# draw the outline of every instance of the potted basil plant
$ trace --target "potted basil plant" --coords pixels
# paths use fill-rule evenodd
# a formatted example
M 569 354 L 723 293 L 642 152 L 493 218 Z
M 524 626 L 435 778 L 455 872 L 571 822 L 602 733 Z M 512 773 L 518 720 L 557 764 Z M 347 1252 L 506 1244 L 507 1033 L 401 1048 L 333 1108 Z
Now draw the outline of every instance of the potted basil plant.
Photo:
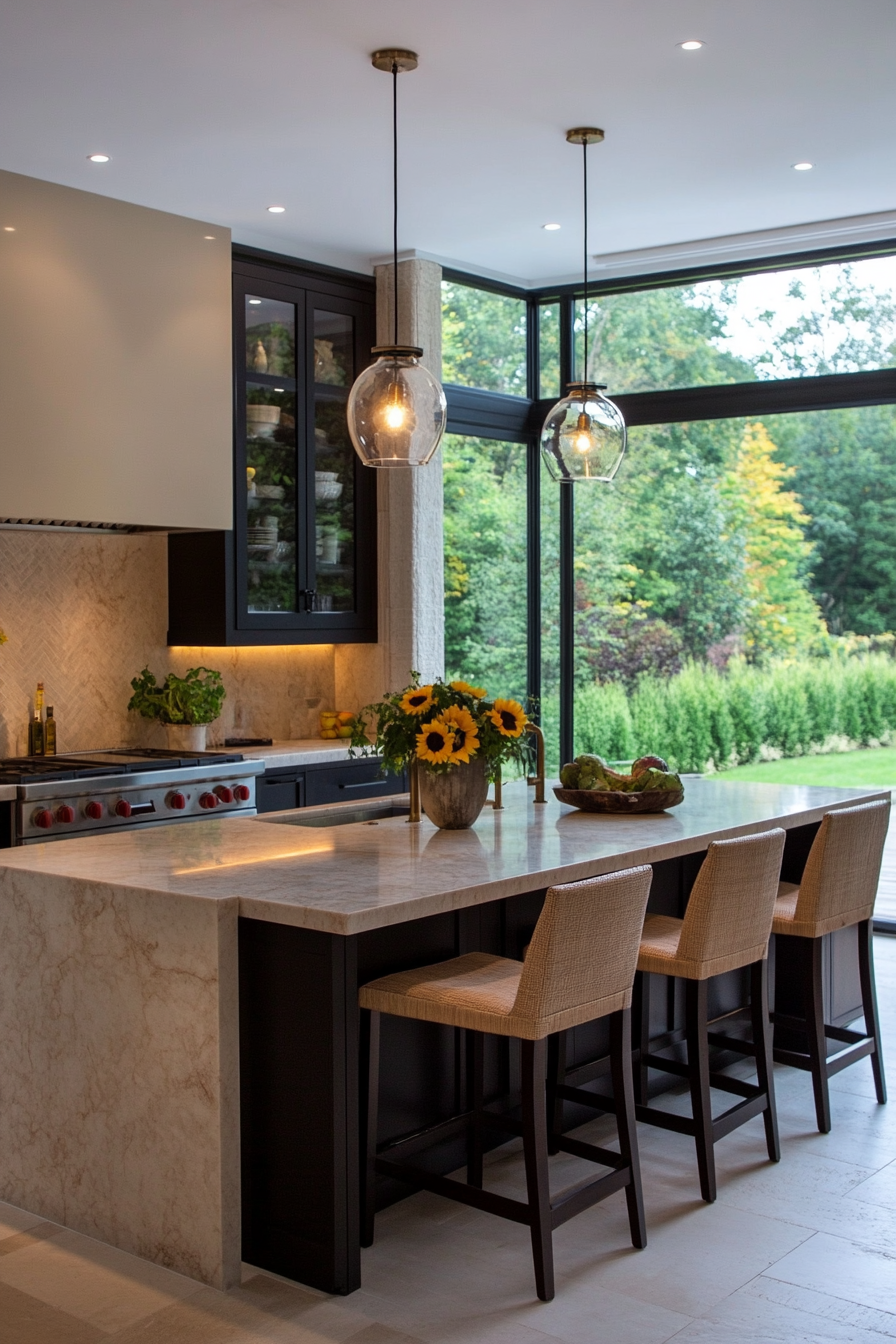
M 131 682 L 133 693 L 127 709 L 137 711 L 142 717 L 160 722 L 166 726 L 169 746 L 174 751 L 202 751 L 206 749 L 207 725 L 219 717 L 226 693 L 220 672 L 202 667 L 189 669 L 183 678 L 171 672 L 160 685 L 147 666 Z

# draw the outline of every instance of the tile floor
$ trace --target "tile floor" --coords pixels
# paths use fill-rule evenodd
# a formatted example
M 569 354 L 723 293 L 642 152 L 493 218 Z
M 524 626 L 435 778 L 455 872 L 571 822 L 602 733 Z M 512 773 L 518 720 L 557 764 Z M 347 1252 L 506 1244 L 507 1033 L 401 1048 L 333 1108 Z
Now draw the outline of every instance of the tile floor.
M 896 1101 L 884 1108 L 875 1103 L 869 1065 L 863 1061 L 833 1080 L 834 1132 L 822 1137 L 816 1130 L 808 1075 L 778 1067 L 776 1076 L 784 1153 L 780 1166 L 767 1164 L 760 1119 L 724 1139 L 717 1149 L 720 1189 L 716 1205 L 699 1202 L 692 1141 L 667 1132 L 640 1127 L 650 1245 L 641 1253 L 630 1249 L 622 1194 L 568 1223 L 556 1233 L 557 1298 L 548 1305 L 534 1298 L 527 1230 L 421 1193 L 378 1218 L 376 1246 L 363 1253 L 364 1288 L 346 1299 L 329 1298 L 246 1267 L 241 1289 L 222 1294 L 0 1203 L 0 1342 L 14 1344 L 351 1344 L 658 1344 L 671 1339 L 726 1344 L 877 1344 L 896 1337 Z M 896 938 L 878 937 L 876 953 L 885 1042 L 896 1042 Z M 520 1155 L 511 1145 L 491 1157 L 490 1178 L 499 1189 L 521 1189 Z M 555 1158 L 558 1188 L 578 1172 L 574 1159 Z M 607 1124 L 601 1119 L 588 1129 L 597 1136 Z

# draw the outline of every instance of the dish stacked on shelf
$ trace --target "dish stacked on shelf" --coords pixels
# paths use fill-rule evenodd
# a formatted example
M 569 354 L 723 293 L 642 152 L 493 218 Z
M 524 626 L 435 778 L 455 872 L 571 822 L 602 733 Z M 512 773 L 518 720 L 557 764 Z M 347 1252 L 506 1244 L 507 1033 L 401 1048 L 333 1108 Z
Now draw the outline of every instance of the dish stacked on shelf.
M 247 532 L 247 550 L 250 555 L 263 556 L 269 556 L 278 548 L 278 520 L 274 517 L 264 517 L 258 526 L 248 527 Z
M 332 472 L 315 471 L 315 498 L 317 502 L 334 502 L 341 496 L 343 489 L 342 483 L 338 481 L 338 473 Z

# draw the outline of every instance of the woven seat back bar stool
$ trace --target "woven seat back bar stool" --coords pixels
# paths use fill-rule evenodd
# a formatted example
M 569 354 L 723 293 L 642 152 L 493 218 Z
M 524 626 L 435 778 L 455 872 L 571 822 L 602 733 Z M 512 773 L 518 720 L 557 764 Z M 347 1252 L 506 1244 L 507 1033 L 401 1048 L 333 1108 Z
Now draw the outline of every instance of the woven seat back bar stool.
M 554 1296 L 552 1230 L 616 1190 L 625 1189 L 633 1246 L 644 1247 L 646 1238 L 634 1114 L 630 1010 L 639 943 L 652 874 L 652 868 L 644 866 L 605 876 L 550 888 L 524 963 L 483 953 L 472 953 L 441 963 L 384 977 L 360 988 L 360 1008 L 369 1012 L 370 1051 L 367 1124 L 367 1163 L 362 1215 L 362 1244 L 372 1244 L 376 1171 L 530 1227 L 537 1295 L 546 1302 Z M 472 1107 L 462 1118 L 474 1138 L 468 1147 L 467 1182 L 432 1174 L 401 1160 L 402 1152 L 420 1151 L 416 1135 L 381 1148 L 376 1147 L 379 1025 L 382 1012 L 466 1029 L 481 1046 L 481 1032 L 520 1040 L 522 1121 L 490 1110 L 482 1105 L 481 1073 L 472 1088 Z M 603 1017 L 609 1018 L 620 1153 L 583 1143 L 561 1141 L 564 1150 L 611 1168 L 608 1173 L 575 1186 L 551 1200 L 548 1177 L 548 1125 L 546 1099 L 546 1046 L 550 1034 Z M 511 1199 L 482 1189 L 482 1128 L 522 1135 L 528 1201 Z
M 773 1024 L 807 1037 L 806 1052 L 775 1047 L 775 1061 L 811 1071 L 818 1129 L 825 1134 L 831 1130 L 829 1078 L 869 1054 L 878 1102 L 884 1104 L 887 1098 L 880 1037 L 873 962 L 872 919 L 890 813 L 890 802 L 880 800 L 826 813 L 816 835 L 799 885 L 781 883 L 772 926 L 776 938 L 792 938 L 799 946 L 803 986 L 803 1019 L 773 1013 Z M 856 926 L 862 1006 L 865 1024 L 864 1034 L 824 1023 L 822 950 L 824 935 L 851 926 Z M 844 1047 L 830 1056 L 827 1052 L 829 1038 Z
M 781 1159 L 775 1106 L 768 999 L 767 953 L 785 839 L 784 829 L 777 828 L 760 834 L 711 843 L 693 887 L 683 920 L 663 915 L 647 915 L 637 968 L 646 976 L 639 989 L 648 994 L 647 972 L 684 979 L 686 1064 L 663 1057 L 659 1052 L 682 1038 L 679 1032 L 650 1043 L 646 1038 L 649 1016 L 646 1001 L 642 1005 L 641 1065 L 688 1079 L 693 1114 L 686 1118 L 647 1104 L 642 1091 L 636 1111 L 637 1119 L 695 1137 L 701 1196 L 707 1203 L 716 1200 L 715 1142 L 759 1113 L 763 1114 L 768 1155 L 773 1162 Z M 713 1034 L 712 1044 L 729 1044 L 739 1051 L 756 1055 L 757 1084 L 710 1070 L 707 992 L 710 977 L 747 966 L 751 968 L 750 1005 L 752 1045 Z M 739 1096 L 741 1100 L 714 1119 L 711 1108 L 711 1087 Z

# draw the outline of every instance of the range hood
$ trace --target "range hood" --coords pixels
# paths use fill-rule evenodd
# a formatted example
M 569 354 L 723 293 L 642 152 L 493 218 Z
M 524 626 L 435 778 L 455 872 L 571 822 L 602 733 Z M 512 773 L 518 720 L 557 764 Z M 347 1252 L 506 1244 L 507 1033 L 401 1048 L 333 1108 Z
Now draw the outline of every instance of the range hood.
M 0 526 L 104 529 L 227 529 L 232 527 L 232 387 L 230 234 L 228 229 L 11 173 L 0 171 Z

